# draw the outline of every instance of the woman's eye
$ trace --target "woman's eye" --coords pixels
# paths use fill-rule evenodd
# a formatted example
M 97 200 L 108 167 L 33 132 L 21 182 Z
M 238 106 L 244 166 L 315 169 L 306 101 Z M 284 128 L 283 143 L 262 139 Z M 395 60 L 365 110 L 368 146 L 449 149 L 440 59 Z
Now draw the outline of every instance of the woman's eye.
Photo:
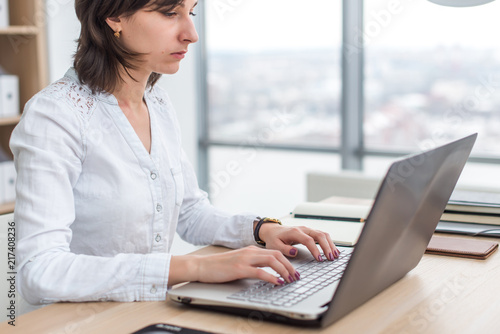
M 173 17 L 178 15 L 178 13 L 176 12 L 165 12 L 164 15 L 168 17 Z M 192 12 L 190 12 L 189 15 L 193 16 L 193 17 L 197 15 L 196 13 Z

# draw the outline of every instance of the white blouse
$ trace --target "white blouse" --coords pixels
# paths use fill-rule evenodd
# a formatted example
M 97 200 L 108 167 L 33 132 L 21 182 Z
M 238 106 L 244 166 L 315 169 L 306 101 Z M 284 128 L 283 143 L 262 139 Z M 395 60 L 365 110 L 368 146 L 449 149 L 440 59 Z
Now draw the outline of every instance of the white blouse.
M 169 252 L 176 230 L 184 240 L 197 244 L 215 244 L 235 248 L 256 244 L 252 234 L 254 214 L 230 215 L 211 206 L 205 193 L 198 188 L 196 176 L 181 147 L 180 130 L 174 110 L 165 92 L 156 86 L 144 95 L 149 110 L 151 126 L 151 154 L 147 151 L 119 106 L 115 97 L 110 94 L 92 94 L 88 87 L 80 83 L 74 70 L 70 69 L 65 76 L 36 95 L 27 103 L 21 120 L 13 132 L 10 143 L 17 171 L 15 218 L 17 229 L 18 288 L 21 295 L 33 305 L 61 301 L 149 301 L 166 299 L 170 257 Z

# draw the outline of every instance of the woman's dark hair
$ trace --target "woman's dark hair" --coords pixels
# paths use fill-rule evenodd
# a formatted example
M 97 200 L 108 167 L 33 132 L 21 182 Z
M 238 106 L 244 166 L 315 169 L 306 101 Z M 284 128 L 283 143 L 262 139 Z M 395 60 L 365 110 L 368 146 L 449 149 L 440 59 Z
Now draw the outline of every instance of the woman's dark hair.
M 81 82 L 89 86 L 93 92 L 113 92 L 119 82 L 124 80 L 119 73 L 122 65 L 127 74 L 133 79 L 128 70 L 136 68 L 142 54 L 133 52 L 125 49 L 114 35 L 114 32 L 106 22 L 107 18 L 132 15 L 139 10 L 145 7 L 152 11 L 157 10 L 171 11 L 185 0 L 75 0 L 76 15 L 81 23 L 81 30 L 77 48 L 74 58 L 74 67 Z M 162 74 L 152 73 L 148 80 L 148 87 L 152 87 L 160 78 Z

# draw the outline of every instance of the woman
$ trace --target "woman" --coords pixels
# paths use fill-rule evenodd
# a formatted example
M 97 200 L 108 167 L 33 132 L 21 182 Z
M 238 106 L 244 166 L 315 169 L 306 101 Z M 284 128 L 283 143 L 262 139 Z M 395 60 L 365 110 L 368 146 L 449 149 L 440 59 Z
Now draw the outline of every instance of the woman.
M 10 145 L 14 154 L 18 176 L 15 215 L 19 235 L 17 253 L 19 293 L 29 302 L 35 304 L 63 301 L 90 301 L 101 300 L 130 301 L 163 300 L 169 286 L 186 281 L 221 282 L 254 277 L 279 285 L 301 278 L 284 255 L 294 257 L 298 253 L 292 244 L 303 243 L 319 261 L 323 261 L 317 246 L 318 242 L 329 261 L 339 255 L 328 234 L 306 228 L 292 228 L 281 226 L 273 220 L 263 220 L 252 214 L 229 215 L 209 205 L 206 194 L 199 189 L 194 172 L 181 147 L 178 122 L 167 95 L 155 85 L 161 74 L 175 74 L 191 43 L 199 40 L 191 18 L 196 4 L 195 0 L 75 0 L 77 14 L 82 26 L 73 68 L 66 75 L 33 97 L 27 104 L 21 120 L 12 135 Z M 240 249 L 221 254 L 204 256 L 170 256 L 169 251 L 176 231 L 187 241 L 197 244 L 215 244 Z M 281 277 L 276 277 L 260 269 L 265 266 L 273 268 Z M 256 246 L 265 242 L 267 249 Z

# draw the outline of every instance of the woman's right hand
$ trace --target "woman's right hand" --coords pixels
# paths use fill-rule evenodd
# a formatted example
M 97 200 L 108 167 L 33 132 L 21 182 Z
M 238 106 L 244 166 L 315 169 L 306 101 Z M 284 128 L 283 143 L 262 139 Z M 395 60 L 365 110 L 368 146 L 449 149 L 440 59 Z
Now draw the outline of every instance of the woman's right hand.
M 212 255 L 195 255 L 173 256 L 171 260 L 168 284 L 170 286 L 183 282 L 190 281 L 195 281 L 209 283 L 221 283 L 246 278 L 253 278 L 263 280 L 278 285 L 282 285 L 285 281 L 289 283 L 299 279 L 300 275 L 294 268 L 287 258 L 279 251 L 260 248 L 255 246 L 250 246 L 245 248 Z M 281 278 L 273 275 L 258 267 L 270 267 L 279 274 Z

